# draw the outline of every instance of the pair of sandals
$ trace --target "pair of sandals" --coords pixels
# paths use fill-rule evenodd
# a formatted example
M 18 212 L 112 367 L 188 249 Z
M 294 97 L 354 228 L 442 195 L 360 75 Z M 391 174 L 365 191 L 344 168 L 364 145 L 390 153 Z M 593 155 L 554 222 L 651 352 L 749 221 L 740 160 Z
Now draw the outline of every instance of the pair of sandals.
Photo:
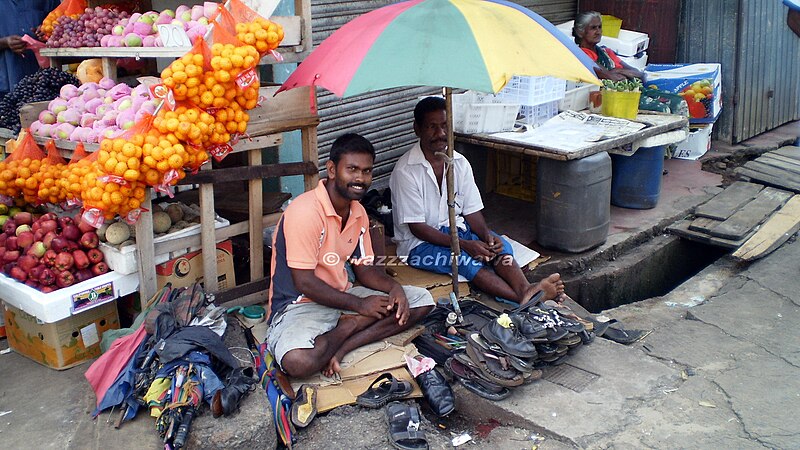
M 395 401 L 406 397 L 412 393 L 413 387 L 410 382 L 397 379 L 390 373 L 383 373 L 371 383 L 367 390 L 356 397 L 356 403 L 361 406 L 369 408 L 380 408 L 388 403 L 385 414 L 389 432 L 389 441 L 395 448 L 405 450 L 425 450 L 429 448 L 424 431 L 420 429 L 421 417 L 420 412 L 416 405 L 403 403 Z

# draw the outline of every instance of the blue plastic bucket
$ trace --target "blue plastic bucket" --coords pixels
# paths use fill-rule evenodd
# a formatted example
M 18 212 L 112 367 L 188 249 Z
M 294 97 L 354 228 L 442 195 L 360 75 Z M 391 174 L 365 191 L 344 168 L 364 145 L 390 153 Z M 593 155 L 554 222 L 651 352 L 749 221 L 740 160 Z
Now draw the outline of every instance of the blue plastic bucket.
M 660 194 L 662 179 L 664 156 L 664 146 L 639 148 L 632 156 L 611 154 L 612 165 L 611 204 L 625 208 L 640 209 L 650 209 L 656 207 Z

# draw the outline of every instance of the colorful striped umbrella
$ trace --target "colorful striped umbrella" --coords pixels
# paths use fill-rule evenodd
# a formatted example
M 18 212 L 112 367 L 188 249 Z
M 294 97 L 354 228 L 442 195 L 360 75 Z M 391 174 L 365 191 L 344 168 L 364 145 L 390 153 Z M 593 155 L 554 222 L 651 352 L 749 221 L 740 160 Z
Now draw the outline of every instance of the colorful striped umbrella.
M 515 75 L 549 76 L 601 85 L 593 71 L 595 65 L 582 50 L 547 21 L 532 11 L 510 2 L 501 0 L 412 0 L 383 7 L 363 15 L 343 26 L 322 42 L 298 67 L 277 92 L 301 86 L 322 86 L 341 98 L 379 90 L 404 86 L 423 86 L 444 87 L 449 121 L 447 158 L 452 159 L 454 143 L 452 121 L 452 87 L 496 93 Z M 450 206 L 451 253 L 460 255 L 454 209 Z M 447 164 L 448 205 L 452 205 L 454 197 L 452 164 Z M 458 257 L 452 259 L 453 293 L 458 296 Z
M 412 0 L 387 6 L 362 15 L 340 28 L 318 46 L 299 66 L 283 85 L 281 90 L 310 85 L 322 86 L 341 97 L 401 86 L 437 86 L 470 89 L 486 92 L 498 92 L 513 75 L 552 76 L 569 80 L 599 83 L 592 70 L 594 64 L 577 45 L 546 20 L 524 7 L 503 0 Z

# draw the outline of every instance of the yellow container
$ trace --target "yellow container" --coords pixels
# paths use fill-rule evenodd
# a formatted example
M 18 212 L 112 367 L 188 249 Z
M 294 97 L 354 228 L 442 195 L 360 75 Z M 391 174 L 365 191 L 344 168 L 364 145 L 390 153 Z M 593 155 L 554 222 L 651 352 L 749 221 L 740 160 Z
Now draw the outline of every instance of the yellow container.
M 607 116 L 615 117 L 632 120 L 637 117 L 639 103 L 641 92 L 621 92 L 609 90 L 602 90 L 602 95 L 601 114 Z
M 611 15 L 601 15 L 602 35 L 614 38 L 618 38 L 622 25 L 622 19 L 616 17 Z

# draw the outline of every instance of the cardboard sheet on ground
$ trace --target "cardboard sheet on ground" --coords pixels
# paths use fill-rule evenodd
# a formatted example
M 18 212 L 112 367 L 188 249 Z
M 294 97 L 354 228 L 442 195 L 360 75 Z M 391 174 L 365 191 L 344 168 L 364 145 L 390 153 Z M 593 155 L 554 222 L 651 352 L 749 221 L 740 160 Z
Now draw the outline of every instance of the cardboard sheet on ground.
M 389 372 L 399 379 L 410 381 L 414 388 L 410 397 L 419 397 L 423 394 L 407 370 L 404 355 L 415 356 L 419 354 L 416 348 L 413 344 L 401 347 L 385 342 L 376 342 L 347 353 L 340 364 L 342 368 L 339 378 L 326 377 L 320 373 L 315 376 L 303 379 L 292 380 L 292 386 L 296 390 L 303 384 L 313 384 L 318 386 L 317 411 L 322 412 L 327 411 L 336 407 L 355 403 L 357 396 L 366 390 L 375 378 L 382 373 Z

